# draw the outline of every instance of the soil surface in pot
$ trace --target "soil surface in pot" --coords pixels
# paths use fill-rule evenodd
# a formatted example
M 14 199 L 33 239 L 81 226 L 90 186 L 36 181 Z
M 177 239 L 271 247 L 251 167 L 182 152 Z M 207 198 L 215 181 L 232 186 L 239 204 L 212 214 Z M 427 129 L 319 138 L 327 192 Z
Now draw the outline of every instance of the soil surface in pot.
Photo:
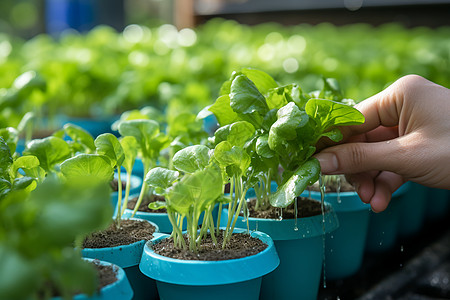
M 268 219 L 278 219 L 281 217 L 284 219 L 296 219 L 294 207 L 295 202 L 287 207 L 282 209 L 271 206 L 265 210 L 255 210 L 256 198 L 252 198 L 247 203 L 250 217 Z M 322 209 L 320 201 L 313 200 L 303 197 L 297 197 L 297 218 L 301 218 L 314 216 L 322 214 Z
M 267 248 L 267 244 L 256 238 L 254 238 L 247 234 L 234 233 L 231 238 L 231 239 L 223 250 L 222 248 L 223 234 L 222 230 L 219 235 L 216 235 L 217 243 L 215 246 L 209 234 L 204 238 L 198 253 L 194 253 L 188 250 L 174 248 L 173 239 L 169 238 L 163 240 L 157 244 L 153 245 L 153 249 L 157 254 L 175 259 L 188 260 L 218 261 L 222 260 L 237 259 L 257 254 Z M 185 240 L 188 245 L 187 236 Z
M 114 221 L 106 230 L 94 233 L 86 238 L 83 243 L 83 248 L 99 248 L 112 247 L 131 244 L 143 240 L 149 240 L 153 238 L 153 234 L 155 231 L 155 227 L 145 221 L 125 219 L 121 221 L 120 226 L 118 229 Z
M 103 265 L 97 260 L 95 260 L 91 263 L 93 263 L 97 271 L 99 284 L 98 289 L 98 290 L 117 281 L 117 268 L 110 265 Z
M 153 202 L 160 201 L 164 202 L 165 200 L 164 196 L 156 195 L 152 194 L 154 195 L 148 195 L 144 196 L 140 205 L 138 211 L 142 212 L 163 213 L 167 213 L 166 209 L 163 209 L 153 210 L 149 208 L 148 209 L 148 205 Z M 139 197 L 135 197 L 135 198 L 129 200 L 127 204 L 127 208 L 133 210 L 137 202 L 138 198 Z
M 117 274 L 118 270 L 117 267 L 110 265 L 102 265 L 99 260 L 93 260 L 89 262 L 94 266 L 97 276 L 98 283 L 97 288 L 98 293 L 102 288 L 111 284 L 117 281 Z M 61 297 L 61 293 L 58 290 L 53 284 L 49 283 L 47 286 L 51 288 L 51 297 Z M 43 292 L 40 298 L 44 299 Z M 74 294 L 80 294 L 79 293 Z
M 355 187 L 349 183 L 343 175 L 339 175 L 340 181 L 336 180 L 337 176 L 333 176 L 325 175 L 324 178 L 325 188 L 325 192 L 328 193 L 335 193 L 339 190 L 341 192 L 353 192 L 355 191 Z M 311 186 L 306 189 L 308 190 L 315 191 L 319 192 L 320 190 L 319 183 L 317 182 Z

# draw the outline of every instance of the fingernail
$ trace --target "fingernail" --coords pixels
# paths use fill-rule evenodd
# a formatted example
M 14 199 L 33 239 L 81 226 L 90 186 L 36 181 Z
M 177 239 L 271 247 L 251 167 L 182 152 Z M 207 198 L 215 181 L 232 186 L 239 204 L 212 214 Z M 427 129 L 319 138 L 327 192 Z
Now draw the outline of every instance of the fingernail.
M 332 153 L 319 153 L 315 155 L 315 157 L 319 162 L 321 166 L 321 172 L 325 174 L 329 174 L 334 172 L 338 170 L 338 163 L 336 155 Z

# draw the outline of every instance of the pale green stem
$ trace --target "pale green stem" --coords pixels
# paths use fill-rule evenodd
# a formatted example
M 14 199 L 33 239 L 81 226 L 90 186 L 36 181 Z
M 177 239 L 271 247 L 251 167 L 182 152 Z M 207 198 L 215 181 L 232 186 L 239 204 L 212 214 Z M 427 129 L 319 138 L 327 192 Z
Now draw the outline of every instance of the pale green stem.
M 221 217 L 222 209 L 222 203 L 219 203 L 218 211 L 217 224 L 216 226 L 217 234 L 219 234 L 220 228 Z
M 121 216 L 124 214 L 126 208 L 127 208 L 130 191 L 131 183 L 131 172 L 127 172 L 127 180 L 125 194 L 124 202 L 121 208 L 120 212 Z
M 213 243 L 216 247 L 217 243 L 217 240 L 215 236 L 214 223 L 212 212 L 212 208 L 209 212 L 209 219 L 210 223 L 209 228 L 210 226 L 210 231 L 211 237 L 213 241 Z
M 228 232 L 229 227 L 230 228 L 232 220 L 233 215 L 234 217 L 234 212 L 235 208 L 237 205 L 237 200 L 236 193 L 233 193 L 235 180 L 235 176 L 234 175 L 231 179 L 230 184 L 230 194 L 233 199 L 233 200 L 230 206 L 229 204 L 228 213 L 228 219 L 224 234 L 225 236 Z M 236 191 L 238 190 L 236 187 Z
M 135 217 L 134 216 L 138 210 L 143 199 L 144 195 L 146 195 L 149 187 L 147 184 L 143 183 L 141 189 L 138 200 L 137 201 L 133 211 L 131 217 Z
M 116 221 L 116 225 L 119 229 L 120 225 L 121 214 L 122 200 L 122 188 L 121 173 L 121 169 L 119 165 L 118 168 L 118 197 L 117 210 Z
M 174 241 L 174 245 L 180 244 L 181 243 L 182 248 L 185 249 L 186 249 L 187 246 L 183 238 L 182 232 L 178 226 L 174 216 L 173 213 L 168 211 L 167 214 L 170 222 L 171 222 L 173 229 L 173 234 L 175 231 L 175 235 L 173 235 Z

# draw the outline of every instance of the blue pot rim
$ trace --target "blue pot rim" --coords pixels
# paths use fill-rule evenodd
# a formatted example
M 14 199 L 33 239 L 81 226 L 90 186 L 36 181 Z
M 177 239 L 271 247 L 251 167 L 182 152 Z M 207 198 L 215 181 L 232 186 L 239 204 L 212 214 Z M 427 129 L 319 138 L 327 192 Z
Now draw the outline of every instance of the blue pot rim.
M 338 193 L 333 192 L 331 193 L 325 193 L 324 200 L 332 205 L 334 210 L 337 212 L 344 212 L 363 211 L 370 210 L 370 204 L 363 203 L 359 196 L 356 192 L 343 192 L 339 193 L 340 202 L 338 199 Z M 319 200 L 322 198 L 320 192 L 314 191 L 304 191 L 300 196 L 308 198 L 311 196 L 312 199 Z
M 78 294 L 73 297 L 74 300 L 86 300 L 90 299 L 101 300 L 118 300 L 131 299 L 133 295 L 133 291 L 131 287 L 125 272 L 121 267 L 113 263 L 105 261 L 89 258 L 81 258 L 84 260 L 91 262 L 95 261 L 104 266 L 112 266 L 116 274 L 117 280 L 114 282 L 100 289 L 100 293 L 90 296 L 83 294 Z M 52 300 L 61 300 L 61 297 L 53 297 Z
M 339 220 L 331 204 L 325 202 L 324 205 L 327 210 L 323 215 L 321 214 L 315 216 L 296 218 L 298 219 L 270 219 L 249 217 L 249 224 L 250 228 L 266 233 L 274 240 L 287 240 L 311 238 L 321 236 L 336 230 L 339 226 Z M 243 222 L 244 218 L 240 215 L 237 222 Z M 227 208 L 225 208 L 221 211 L 228 212 Z
M 268 245 L 266 249 L 254 255 L 243 258 L 219 261 L 205 261 L 183 260 L 170 258 L 157 254 L 151 249 L 151 245 L 159 242 L 165 238 L 169 237 L 168 235 L 157 237 L 146 243 L 143 253 L 140 265 L 140 271 L 147 276 L 156 280 L 172 284 L 198 286 L 217 285 L 229 284 L 246 281 L 261 277 L 273 271 L 280 263 L 273 241 L 269 235 L 261 232 L 253 231 L 251 236 L 259 239 Z M 247 230 L 239 229 L 235 229 L 234 233 L 243 233 Z
M 138 264 L 140 260 L 141 253 L 144 246 L 147 241 L 146 240 L 142 240 L 126 245 L 121 245 L 113 247 L 95 248 L 83 248 L 81 251 L 83 257 L 88 258 L 104 260 L 111 262 L 123 268 L 134 266 Z M 147 222 L 155 227 L 155 233 L 159 233 L 159 228 L 157 224 L 151 221 L 143 219 L 135 218 L 129 218 L 129 219 L 138 221 Z

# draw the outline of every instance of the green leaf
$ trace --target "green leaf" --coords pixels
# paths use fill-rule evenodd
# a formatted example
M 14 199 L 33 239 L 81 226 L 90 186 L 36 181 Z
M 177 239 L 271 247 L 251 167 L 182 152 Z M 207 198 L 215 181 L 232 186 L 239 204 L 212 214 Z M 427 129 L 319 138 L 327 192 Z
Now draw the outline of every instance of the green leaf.
M 260 156 L 266 158 L 271 158 L 275 156 L 275 152 L 272 150 L 270 148 L 268 140 L 269 139 L 268 134 L 264 134 L 266 135 L 259 136 L 257 139 L 256 144 L 256 153 Z
M 246 172 L 250 165 L 251 159 L 249 155 L 245 152 L 243 148 L 234 146 L 227 141 L 223 141 L 216 146 L 214 152 L 214 156 L 217 161 L 221 167 L 226 168 L 232 173 L 230 177 L 233 175 L 242 176 Z
M 335 142 L 338 142 L 342 140 L 343 138 L 342 132 L 337 128 L 334 128 L 322 134 L 322 136 L 328 137 L 331 140 Z
M 294 141 L 297 137 L 297 130 L 305 126 L 308 122 L 308 115 L 303 111 L 298 108 L 295 103 L 291 102 L 278 110 L 277 115 L 277 120 L 270 129 L 269 133 L 268 142 L 271 149 L 280 153 L 287 151 L 289 147 L 289 141 Z M 301 149 L 302 141 L 297 141 Z
M 0 178 L 7 179 L 9 182 L 9 170 L 11 166 L 13 163 L 13 161 L 10 150 L 8 146 L 4 140 L 3 137 L 0 137 Z
M 70 137 L 73 142 L 82 145 L 88 152 L 86 153 L 91 153 L 95 152 L 95 149 L 94 140 L 90 133 L 85 130 L 82 128 L 76 125 L 68 123 L 64 125 L 64 130 L 66 134 Z
M 254 136 L 255 132 L 255 128 L 251 123 L 244 121 L 240 121 L 224 126 L 218 129 L 215 133 L 215 143 L 217 144 L 225 140 L 236 146 L 242 147 Z
M 138 144 L 136 140 L 133 136 L 125 136 L 120 140 L 120 144 L 121 144 L 123 150 L 124 156 L 123 166 L 127 172 L 127 173 L 131 173 L 137 156 L 138 150 Z
M 113 168 L 117 167 L 118 169 L 122 166 L 125 156 L 122 146 L 117 137 L 110 133 L 105 133 L 98 136 L 95 140 L 95 145 L 97 154 L 106 156 L 110 161 Z
M 148 208 L 153 210 L 166 209 L 167 207 L 167 203 L 162 201 L 154 201 L 156 202 L 151 202 L 148 206 Z
M 189 146 L 177 152 L 172 159 L 173 165 L 177 170 L 187 173 L 192 173 L 198 170 L 203 169 L 209 164 L 210 158 L 210 153 L 209 155 L 210 150 L 208 147 L 201 145 L 195 145 L 193 146 Z
M 364 123 L 365 119 L 362 113 L 356 109 L 348 105 L 336 102 L 330 100 L 318 99 L 310 99 L 307 103 L 305 107 L 306 113 L 315 120 L 317 124 L 319 124 L 323 132 L 327 131 L 330 127 L 335 126 L 339 126 L 356 125 Z
M 164 168 L 158 167 L 151 169 L 147 174 L 145 178 L 145 183 L 150 186 L 156 188 L 158 188 L 162 190 L 165 190 L 171 186 L 172 186 L 173 182 L 177 180 L 178 179 L 180 175 L 178 171 L 169 170 Z
M 1 128 L 0 131 L 0 137 L 2 137 L 7 144 L 10 150 L 10 153 L 14 153 L 16 149 L 17 144 L 19 139 L 19 131 L 12 127 L 9 127 L 5 128 Z
M 315 158 L 311 158 L 296 170 L 293 174 L 283 185 L 278 187 L 277 191 L 269 196 L 269 200 L 272 206 L 279 207 L 286 207 L 292 203 L 304 190 L 307 186 L 311 185 L 318 180 L 320 173 L 320 166 L 319 162 Z
M 13 182 L 12 189 L 13 190 L 25 190 L 25 189 L 29 191 L 33 190 L 36 186 L 36 183 L 34 178 L 26 176 L 23 177 L 15 178 Z
M 318 97 L 320 98 L 327 99 L 335 101 L 339 101 L 343 100 L 343 96 L 342 91 L 339 84 L 337 80 L 333 78 L 326 78 L 328 79 L 323 78 L 323 87 Z
M 204 169 L 203 169 L 191 174 L 185 174 L 179 182 L 173 186 L 166 199 L 168 206 L 183 215 L 186 215 L 191 208 L 195 207 L 195 213 L 198 215 L 212 204 L 219 196 L 223 194 L 223 186 L 222 175 L 219 167 L 213 164 Z
M 260 128 L 264 117 L 269 110 L 264 97 L 258 90 L 254 83 L 244 75 L 239 75 L 233 80 L 229 96 L 230 96 L 230 103 L 231 107 L 238 115 L 242 119 L 249 122 L 257 128 Z
M 87 177 L 93 177 L 97 178 L 102 181 L 108 182 L 112 180 L 114 174 L 114 170 L 111 166 L 108 158 L 102 155 L 92 154 L 80 154 L 72 158 L 68 159 L 61 164 L 61 171 L 66 178 L 70 179 L 74 178 Z
M 13 163 L 10 170 L 10 174 L 11 178 L 16 178 L 17 174 L 18 169 L 24 169 L 24 170 L 28 169 L 32 169 L 38 167 L 40 163 L 39 162 L 38 158 L 36 156 L 28 155 L 26 156 L 22 156 L 17 158 Z
M 220 126 L 222 126 L 233 123 L 239 120 L 239 118 L 237 114 L 233 110 L 231 107 L 230 102 L 230 97 L 227 93 L 227 95 L 223 95 L 216 99 L 215 103 L 214 104 L 210 106 L 209 110 L 214 113 Z
M 241 70 L 241 73 L 248 77 L 255 85 L 259 91 L 263 94 L 265 94 L 271 89 L 277 88 L 279 86 L 278 85 L 274 79 L 268 74 L 260 70 L 256 69 L 249 68 L 245 68 Z
M 24 155 L 34 155 L 39 159 L 40 165 L 46 172 L 53 172 L 55 165 L 60 163 L 69 157 L 71 153 L 69 145 L 62 139 L 52 136 L 42 139 L 37 139 L 33 140 L 27 144 L 25 149 L 23 152 Z

